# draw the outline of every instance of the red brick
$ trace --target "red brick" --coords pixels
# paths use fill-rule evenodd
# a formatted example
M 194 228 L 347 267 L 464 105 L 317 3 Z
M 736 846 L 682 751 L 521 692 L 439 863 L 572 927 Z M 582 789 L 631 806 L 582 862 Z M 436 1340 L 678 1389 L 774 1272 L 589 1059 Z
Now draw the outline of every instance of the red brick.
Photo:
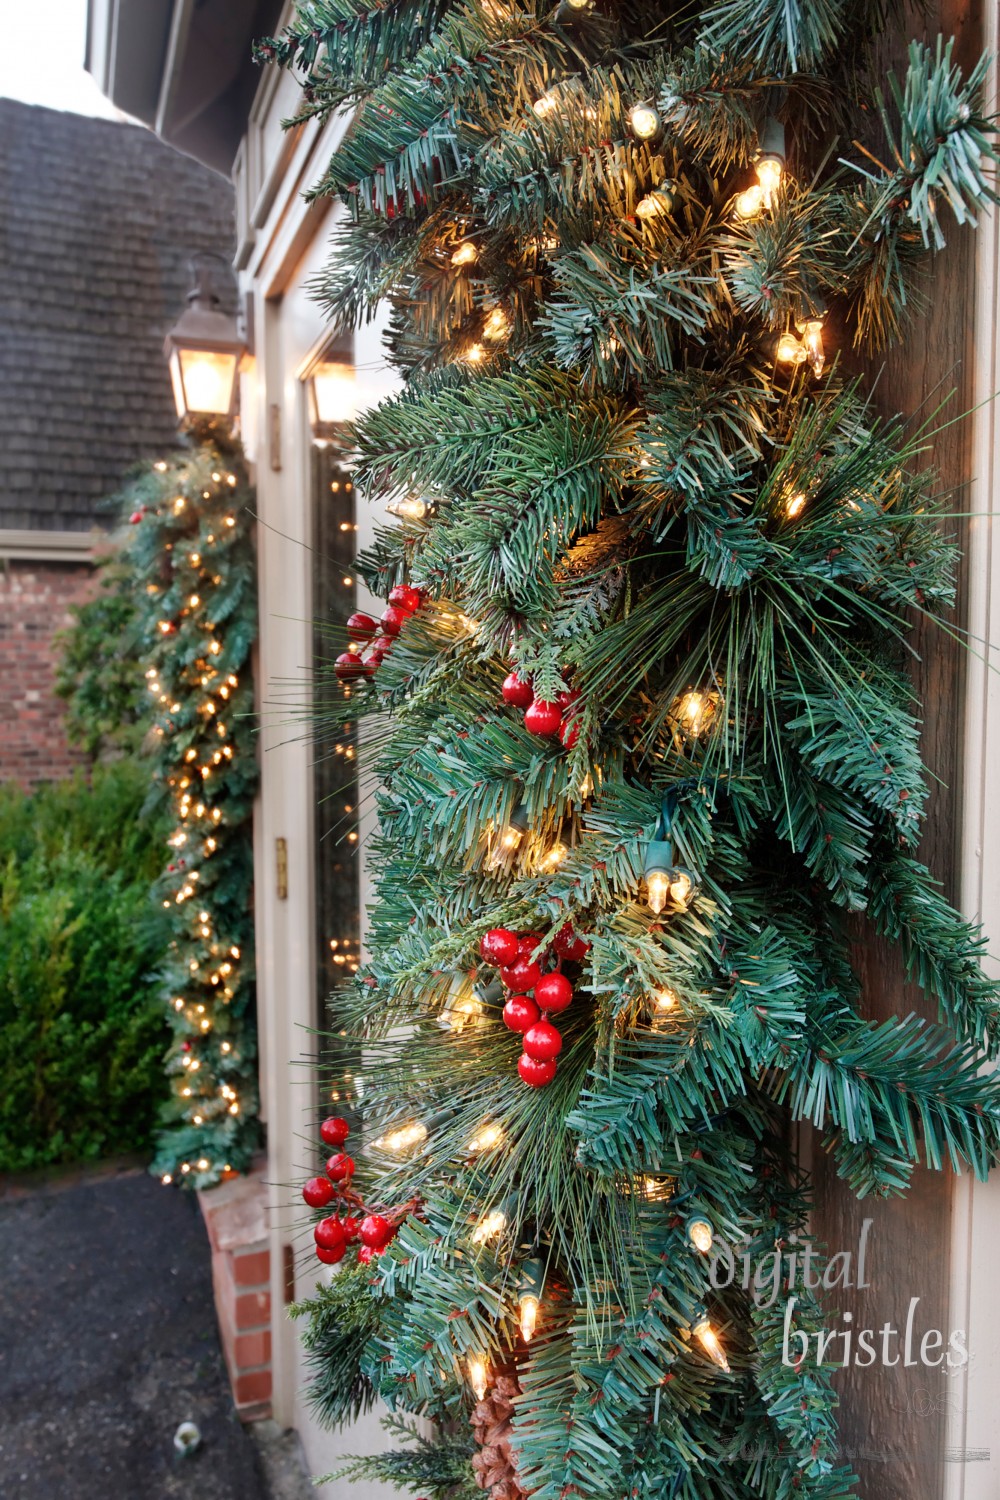
M 255 1332 L 239 1334 L 235 1339 L 234 1352 L 234 1363 L 238 1371 L 245 1371 L 271 1364 L 271 1335 L 269 1330 L 260 1330 Z
M 0 572 L 0 701 L 4 704 L 2 744 L 0 748 L 0 781 L 17 781 L 26 787 L 68 775 L 86 762 L 82 754 L 69 746 L 63 731 L 64 706 L 54 693 L 57 652 L 52 644 L 55 633 L 70 623 L 69 605 L 82 602 L 96 591 L 99 579 L 89 564 L 25 563 L 9 561 Z
M 235 1327 L 242 1332 L 270 1324 L 270 1295 L 266 1292 L 259 1291 L 242 1294 L 235 1299 L 234 1319 Z
M 259 1250 L 233 1256 L 233 1269 L 235 1284 L 240 1287 L 262 1287 L 269 1284 L 270 1274 L 270 1256 L 268 1250 Z
M 234 1382 L 233 1393 L 238 1408 L 258 1403 L 269 1402 L 272 1394 L 272 1378 L 270 1370 L 258 1370 L 239 1375 Z

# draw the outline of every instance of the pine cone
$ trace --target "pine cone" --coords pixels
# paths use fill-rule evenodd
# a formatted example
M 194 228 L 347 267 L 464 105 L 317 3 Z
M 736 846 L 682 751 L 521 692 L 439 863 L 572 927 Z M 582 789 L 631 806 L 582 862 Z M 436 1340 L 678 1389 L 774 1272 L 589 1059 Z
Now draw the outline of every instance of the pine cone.
M 489 1494 L 491 1500 L 528 1500 L 529 1493 L 519 1484 L 515 1457 L 510 1444 L 514 1408 L 513 1399 L 519 1392 L 515 1368 L 511 1366 L 495 1375 L 485 1396 L 473 1409 L 471 1421 L 478 1450 L 473 1456 L 472 1463 L 478 1487 Z

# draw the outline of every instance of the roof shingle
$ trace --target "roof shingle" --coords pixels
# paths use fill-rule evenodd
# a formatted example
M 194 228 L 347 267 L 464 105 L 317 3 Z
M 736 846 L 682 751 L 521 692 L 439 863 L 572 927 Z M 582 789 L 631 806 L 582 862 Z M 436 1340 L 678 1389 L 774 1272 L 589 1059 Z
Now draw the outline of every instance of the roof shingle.
M 0 529 L 85 530 L 103 517 L 98 502 L 116 488 L 132 464 L 169 446 L 176 436 L 176 419 L 162 347 L 164 335 L 185 307 L 191 255 L 213 252 L 231 258 L 234 239 L 234 199 L 231 185 L 215 173 L 169 147 L 140 126 L 81 117 L 0 98 Z

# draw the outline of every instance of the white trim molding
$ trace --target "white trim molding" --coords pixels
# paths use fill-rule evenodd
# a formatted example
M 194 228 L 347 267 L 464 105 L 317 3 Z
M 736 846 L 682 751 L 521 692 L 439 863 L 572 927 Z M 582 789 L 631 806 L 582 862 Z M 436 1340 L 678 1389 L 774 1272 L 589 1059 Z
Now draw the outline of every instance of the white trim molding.
M 55 563 L 94 563 L 99 549 L 105 538 L 100 531 L 56 531 L 0 529 L 0 562 L 15 561 Z
M 968 643 L 962 774 L 963 797 L 960 874 L 962 912 L 983 924 L 990 954 L 985 967 L 994 976 L 1000 974 L 1000 742 L 1000 529 L 993 523 L 1000 507 L 1000 222 L 995 209 L 983 214 L 976 233 L 975 320 L 970 509 L 968 544 Z M 994 1500 L 1000 1490 L 1000 1279 L 997 1275 L 997 1248 L 1000 1244 L 1000 1167 L 988 1183 L 978 1183 L 967 1173 L 956 1184 L 951 1235 L 951 1328 L 966 1330 L 970 1361 L 948 1384 L 944 1500 Z M 986 51 L 995 61 L 1000 30 L 996 6 L 986 6 L 983 14 Z M 996 98 L 998 71 L 994 60 L 986 90 L 987 98 Z

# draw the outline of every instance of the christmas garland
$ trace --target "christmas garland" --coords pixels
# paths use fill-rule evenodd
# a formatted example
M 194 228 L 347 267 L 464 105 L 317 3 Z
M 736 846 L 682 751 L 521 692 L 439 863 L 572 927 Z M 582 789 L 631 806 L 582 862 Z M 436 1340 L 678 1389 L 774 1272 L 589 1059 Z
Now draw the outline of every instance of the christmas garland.
M 147 739 L 156 793 L 172 809 L 171 856 L 153 894 L 168 914 L 171 930 L 167 966 L 160 977 L 173 1039 L 166 1061 L 172 1094 L 152 1169 L 165 1181 L 205 1188 L 229 1173 L 246 1170 L 259 1139 L 254 1012 L 252 804 L 257 783 L 251 650 L 256 634 L 256 571 L 246 480 L 239 454 L 208 440 L 196 448 L 148 466 L 130 485 L 122 498 L 131 522 L 126 544 L 137 615 L 134 625 L 135 647 L 153 711 Z
M 915 46 L 887 104 L 874 87 L 870 55 L 886 16 L 874 3 L 731 1 L 670 17 L 654 4 L 521 0 L 312 0 L 260 55 L 303 73 L 306 117 L 357 105 L 318 190 L 348 204 L 320 290 L 338 330 L 391 303 L 388 348 L 406 387 L 357 422 L 357 482 L 401 519 L 358 561 L 360 574 L 390 605 L 380 621 L 354 620 L 324 722 L 333 728 L 372 712 L 379 819 L 369 963 L 335 1020 L 365 1051 L 353 1084 L 364 1105 L 360 1149 L 349 1155 L 347 1118 L 324 1121 L 321 1138 L 339 1148 L 305 1190 L 321 1260 L 339 1268 L 310 1308 L 316 1401 L 336 1421 L 375 1399 L 443 1421 L 471 1417 L 475 1483 L 498 1500 L 668 1496 L 684 1500 L 840 1500 L 854 1480 L 838 1458 L 830 1361 L 784 1356 L 817 1343 L 823 1309 L 796 1269 L 809 1200 L 783 1145 L 789 1118 L 818 1126 L 837 1171 L 857 1195 L 904 1193 L 917 1162 L 989 1171 L 1000 1141 L 998 994 L 979 969 L 980 936 L 950 908 L 915 853 L 927 791 L 906 654 L 911 615 L 950 608 L 956 555 L 904 421 L 880 422 L 831 357 L 843 332 L 868 351 L 894 341 L 912 312 L 921 253 L 943 243 L 942 211 L 966 223 L 992 199 L 993 127 L 981 104 L 984 63 L 963 78 L 947 45 Z M 850 951 L 854 913 L 894 942 L 941 1022 L 865 1020 Z M 718 1270 L 726 1255 L 746 1268 L 773 1261 L 773 1296 Z M 393 1474 L 444 1498 L 448 1483 L 395 1454 Z M 887 138 L 873 150 L 851 143 L 860 99 Z

